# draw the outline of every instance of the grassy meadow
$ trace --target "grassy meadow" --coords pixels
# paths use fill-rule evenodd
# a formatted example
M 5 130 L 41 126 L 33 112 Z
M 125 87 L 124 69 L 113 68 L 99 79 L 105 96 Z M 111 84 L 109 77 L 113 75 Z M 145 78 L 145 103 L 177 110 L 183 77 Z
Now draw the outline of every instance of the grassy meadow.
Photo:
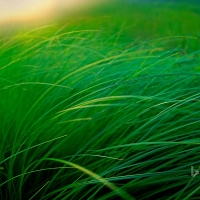
M 94 9 L 80 17 L 66 20 L 64 16 L 53 24 L 47 25 L 32 29 L 24 29 L 0 32 L 0 47 L 0 199 L 5 200 L 32 200 L 36 199 L 43 200 L 82 200 L 86 199 L 90 200 L 123 199 L 128 200 L 163 199 L 199 199 L 200 193 L 198 169 L 200 165 L 200 111 L 200 10 L 197 6 L 190 4 L 135 3 L 131 4 L 110 5 Z

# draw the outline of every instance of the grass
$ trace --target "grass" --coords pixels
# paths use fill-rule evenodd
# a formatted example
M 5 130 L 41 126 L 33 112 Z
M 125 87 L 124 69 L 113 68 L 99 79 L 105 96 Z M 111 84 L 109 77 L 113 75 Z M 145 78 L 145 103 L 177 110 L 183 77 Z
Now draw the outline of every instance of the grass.
M 200 56 L 198 36 L 193 33 L 193 29 L 175 30 L 173 35 L 163 35 L 169 30 L 169 26 L 162 26 L 162 32 L 151 35 L 152 30 L 143 24 L 144 29 L 150 34 L 149 38 L 130 38 L 131 31 L 122 27 L 129 27 L 113 15 L 109 14 L 117 29 L 107 29 L 109 22 L 102 22 L 102 16 L 93 26 L 90 20 L 76 21 L 67 26 L 63 25 L 42 27 L 36 30 L 23 32 L 2 38 L 0 42 L 0 152 L 0 199 L 101 199 L 199 199 L 199 175 L 191 177 L 191 165 L 197 170 L 200 163 L 199 156 L 200 135 L 199 131 L 200 75 Z M 190 30 L 191 34 L 185 35 L 184 31 Z M 125 15 L 126 23 L 131 19 Z M 164 12 L 163 19 L 169 20 Z

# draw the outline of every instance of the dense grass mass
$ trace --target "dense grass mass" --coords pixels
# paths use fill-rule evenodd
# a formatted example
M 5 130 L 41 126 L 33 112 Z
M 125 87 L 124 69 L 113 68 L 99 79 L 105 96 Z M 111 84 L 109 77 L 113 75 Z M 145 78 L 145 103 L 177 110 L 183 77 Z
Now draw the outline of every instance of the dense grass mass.
M 199 155 L 200 134 L 199 130 L 200 120 L 199 108 L 200 102 L 200 52 L 198 35 L 200 31 L 199 21 L 195 29 L 171 29 L 164 24 L 160 29 L 160 33 L 151 29 L 147 22 L 141 26 L 141 30 L 135 28 L 130 22 L 131 15 L 126 15 L 124 10 L 124 23 L 117 15 L 109 13 L 109 21 L 103 21 L 104 17 L 97 17 L 94 26 L 91 20 L 85 19 L 73 22 L 69 25 L 65 26 L 60 25 L 43 27 L 34 30 L 17 33 L 9 37 L 2 36 L 0 43 L 0 186 L 0 199 L 39 199 L 43 200 L 58 199 L 150 199 L 199 199 L 199 178 L 198 174 L 191 176 L 191 167 L 198 169 L 200 162 Z M 167 9 L 173 12 L 172 8 L 164 6 L 157 10 L 163 14 L 161 20 L 171 20 L 160 10 Z M 116 28 L 108 29 L 111 19 Z M 178 26 L 180 25 L 183 15 L 177 17 Z M 143 4 L 140 8 L 145 13 L 147 8 Z M 138 33 L 150 34 L 148 39 Z M 137 34 L 139 38 L 131 37 L 132 33 Z M 192 11 L 188 8 L 187 13 L 189 17 Z M 171 30 L 173 34 L 163 34 Z M 147 20 L 135 17 L 134 20 Z M 156 24 L 156 19 L 149 19 Z M 175 22 L 171 21 L 172 27 Z

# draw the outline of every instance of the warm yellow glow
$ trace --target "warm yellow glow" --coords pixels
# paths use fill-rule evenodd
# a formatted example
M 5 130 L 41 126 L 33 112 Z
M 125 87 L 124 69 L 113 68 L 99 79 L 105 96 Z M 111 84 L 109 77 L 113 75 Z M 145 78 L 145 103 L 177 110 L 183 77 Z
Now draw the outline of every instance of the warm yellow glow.
M 63 11 L 67 12 L 71 12 L 84 6 L 87 5 L 91 4 L 91 0 L 0 0 L 0 22 L 17 22 L 21 21 L 26 22 L 33 21 L 37 21 L 49 19 L 54 17 L 59 14 L 57 13 L 62 13 Z M 102 0 L 95 0 L 95 4 L 96 3 Z
M 39 14 L 40 16 L 42 13 L 43 12 L 47 12 L 48 9 L 52 6 L 53 0 L 49 0 L 48 2 L 44 0 L 33 0 L 35 1 L 29 0 L 18 0 L 20 1 L 12 0 L 0 0 L 0 20 L 3 21 L 18 20 L 22 19 L 26 20 L 35 16 L 37 19 Z

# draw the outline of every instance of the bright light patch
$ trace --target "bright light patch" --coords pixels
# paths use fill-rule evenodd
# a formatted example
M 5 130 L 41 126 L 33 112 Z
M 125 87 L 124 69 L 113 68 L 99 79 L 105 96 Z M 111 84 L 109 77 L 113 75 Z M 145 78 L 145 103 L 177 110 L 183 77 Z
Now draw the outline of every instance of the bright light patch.
M 36 21 L 41 19 L 52 18 L 56 15 L 62 10 L 68 11 L 72 11 L 80 8 L 86 5 L 88 5 L 92 2 L 89 0 L 0 0 L 0 21 L 6 22 L 19 21 L 29 21 L 31 20 Z M 94 1 L 99 3 L 99 0 Z

